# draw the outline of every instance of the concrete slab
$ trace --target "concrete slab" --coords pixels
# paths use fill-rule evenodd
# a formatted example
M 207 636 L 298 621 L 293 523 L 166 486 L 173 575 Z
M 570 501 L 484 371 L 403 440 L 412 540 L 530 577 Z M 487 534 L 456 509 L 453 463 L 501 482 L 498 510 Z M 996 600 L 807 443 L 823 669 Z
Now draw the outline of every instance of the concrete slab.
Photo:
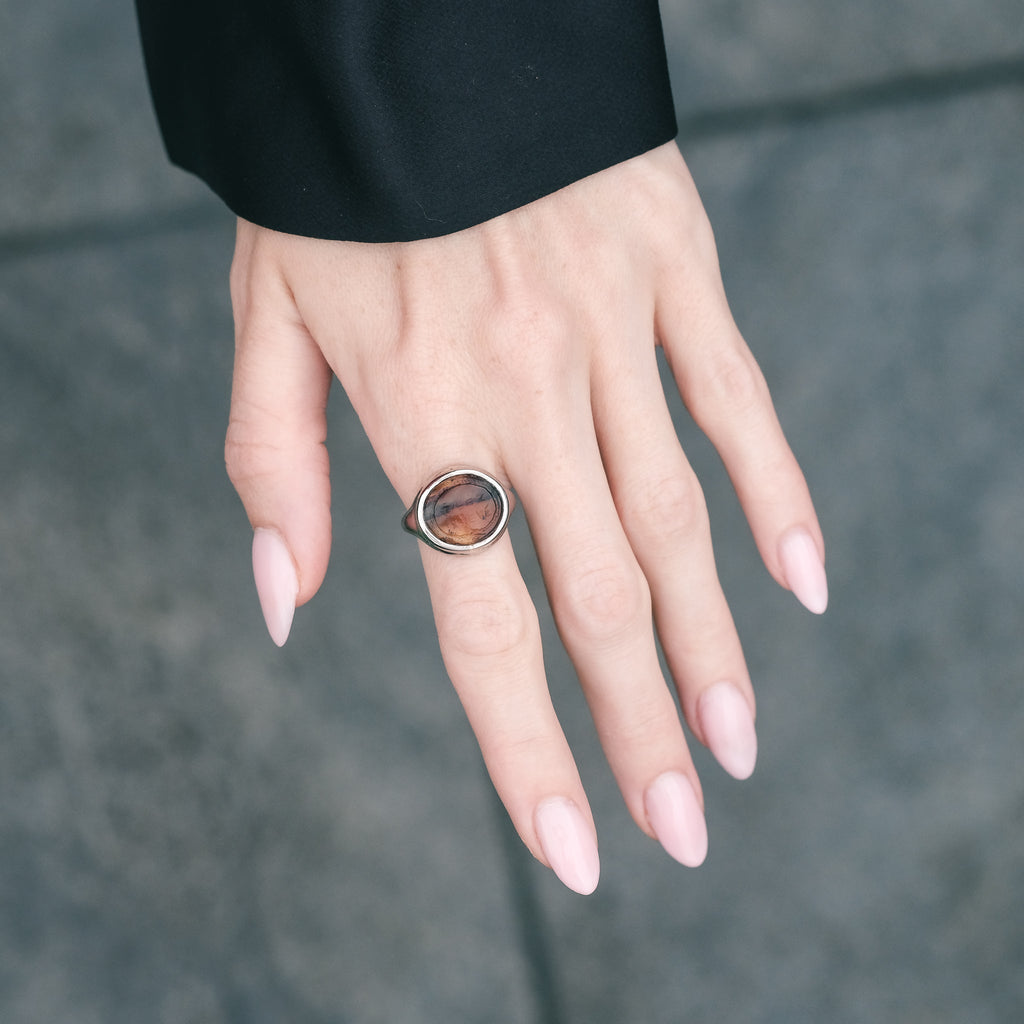
M 825 3 L 801 0 L 661 0 L 678 109 L 683 118 L 694 111 L 823 92 L 910 73 L 943 71 L 1020 55 L 1024 52 L 1024 20 L 1015 0 L 940 0 L 878 0 L 857 4 Z
M 1024 735 L 1024 641 L 1024 565 L 1021 378 L 1024 373 L 1024 213 L 1018 197 L 1024 174 L 1024 95 L 1001 95 L 696 145 L 689 157 L 715 224 L 734 308 L 771 381 L 781 417 L 809 476 L 827 534 L 833 603 L 824 620 L 813 620 L 763 575 L 722 469 L 681 413 L 681 432 L 707 488 L 723 576 L 746 646 L 759 697 L 760 766 L 748 784 L 731 782 L 701 755 L 712 844 L 708 865 L 694 873 L 676 867 L 630 827 L 577 700 L 566 692 L 563 711 L 581 749 L 602 835 L 603 885 L 588 902 L 543 889 L 571 1021 L 1006 1021 L 1024 1005 L 1024 906 L 1017 881 L 1024 866 L 1024 781 L 1018 768 Z
M 249 582 L 247 526 L 220 466 L 232 330 L 223 287 L 231 224 L 199 184 L 167 167 L 145 96 L 130 7 L 107 0 L 0 0 L 0 149 L 0 679 L 0 1018 L 7 1022 L 207 1022 L 646 1021 L 1007 1021 L 1022 1005 L 1021 868 L 1022 613 L 1021 328 L 1023 101 L 1014 91 L 695 141 L 685 148 L 715 225 L 733 306 L 769 377 L 783 421 L 809 474 L 829 537 L 833 606 L 825 621 L 813 620 L 765 577 L 716 458 L 678 413 L 687 448 L 709 490 L 721 568 L 759 688 L 762 764 L 749 784 L 729 782 L 700 751 L 713 844 L 707 867 L 687 873 L 632 828 L 602 761 L 570 670 L 547 621 L 552 682 L 597 811 L 605 873 L 596 897 L 577 899 L 530 861 L 513 862 L 537 888 L 550 931 L 548 1012 L 537 1011 L 527 957 L 545 946 L 520 942 L 501 843 L 471 737 L 440 668 L 414 547 L 396 535 L 337 546 L 325 590 L 297 619 L 292 645 L 278 654 L 265 637 Z M 802 0 L 664 4 L 681 114 L 999 59 L 1023 52 L 1024 30 L 1016 0 L 911 0 L 855 7 Z M 359 478 L 382 510 L 396 503 L 341 400 L 331 423 L 336 470 Z M 360 515 L 350 491 L 336 487 L 336 515 Z
M 141 210 L 172 210 L 210 202 L 206 191 L 198 182 L 167 165 L 146 92 L 132 4 L 111 0 L 1 0 L 0 5 L 0 182 L 0 234 L 16 234 L 136 214 Z
M 0 906 L 0 1017 L 9 1022 L 226 1021 L 493 1021 L 495 1004 L 511 1022 L 531 1019 L 532 1006 L 488 787 L 471 736 L 440 666 L 415 546 L 400 541 L 398 506 L 350 415 L 335 417 L 338 472 L 357 474 L 384 509 L 393 507 L 396 530 L 370 552 L 338 541 L 332 578 L 318 602 L 298 617 L 294 645 L 279 653 L 266 638 L 249 577 L 248 524 L 223 474 L 221 451 L 230 367 L 230 320 L 222 280 L 232 238 L 227 218 L 211 229 L 11 261 L 0 267 L 0 454 L 5 480 L 0 496 Z

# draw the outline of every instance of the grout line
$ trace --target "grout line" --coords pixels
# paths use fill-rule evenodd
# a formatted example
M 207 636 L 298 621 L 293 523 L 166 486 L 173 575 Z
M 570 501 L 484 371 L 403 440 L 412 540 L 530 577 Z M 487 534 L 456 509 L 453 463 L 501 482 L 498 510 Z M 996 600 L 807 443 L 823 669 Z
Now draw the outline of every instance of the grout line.
M 209 227 L 224 219 L 226 208 L 213 198 L 205 198 L 174 208 L 89 220 L 56 226 L 0 234 L 0 264 L 27 257 L 94 246 L 117 245 L 132 241 L 145 239 L 161 234 Z
M 1024 87 L 1024 55 L 956 68 L 923 72 L 912 72 L 870 82 L 843 87 L 813 95 L 787 97 L 684 114 L 679 119 L 679 140 L 685 142 L 772 127 L 778 127 L 916 104 L 932 103 L 981 92 Z
M 565 1024 L 566 1019 L 557 974 L 548 939 L 548 930 L 537 893 L 532 872 L 532 858 L 521 841 L 491 783 L 485 779 L 485 784 L 490 792 L 507 873 L 513 913 L 518 923 L 520 948 L 526 963 L 529 983 L 537 1009 L 537 1024 Z

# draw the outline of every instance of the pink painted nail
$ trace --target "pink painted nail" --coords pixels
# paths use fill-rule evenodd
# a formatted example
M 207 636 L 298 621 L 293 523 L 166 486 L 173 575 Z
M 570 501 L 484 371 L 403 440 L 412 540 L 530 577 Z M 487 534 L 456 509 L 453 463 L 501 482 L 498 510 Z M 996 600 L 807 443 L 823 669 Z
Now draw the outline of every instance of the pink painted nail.
M 757 738 L 752 714 L 746 700 L 736 687 L 728 682 L 720 682 L 709 687 L 699 698 L 697 712 L 704 737 L 709 748 L 724 769 L 735 778 L 742 780 L 747 778 L 753 773 L 757 756 Z
M 600 870 L 597 846 L 590 827 L 580 810 L 571 800 L 554 796 L 539 804 L 535 813 L 535 826 L 542 850 L 550 866 L 560 880 L 570 889 L 583 895 L 591 894 L 597 887 Z
M 273 641 L 279 647 L 284 645 L 288 637 L 293 619 L 298 588 L 297 576 L 293 560 L 281 536 L 274 529 L 258 528 L 254 532 L 252 555 L 254 579 L 261 607 L 268 630 Z
M 786 582 L 797 599 L 811 612 L 822 615 L 828 605 L 828 585 L 824 567 L 813 538 L 803 527 L 796 527 L 786 533 L 780 541 L 779 554 Z
M 648 820 L 659 841 L 669 855 L 685 866 L 697 867 L 705 860 L 708 848 L 708 835 L 705 819 L 692 784 L 686 776 L 677 772 L 666 772 L 657 778 L 648 788 L 645 794 L 645 808 Z

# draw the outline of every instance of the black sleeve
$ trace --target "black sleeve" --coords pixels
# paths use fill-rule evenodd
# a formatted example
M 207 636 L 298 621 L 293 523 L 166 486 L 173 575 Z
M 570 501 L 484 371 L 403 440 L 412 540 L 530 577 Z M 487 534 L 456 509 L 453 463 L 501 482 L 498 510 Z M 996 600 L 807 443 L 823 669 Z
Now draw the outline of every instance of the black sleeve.
M 152 95 L 169 155 L 174 162 L 204 179 L 238 215 L 269 228 L 307 236 L 365 241 L 395 241 L 442 235 L 482 222 L 668 141 L 676 130 L 657 0 L 136 0 Z

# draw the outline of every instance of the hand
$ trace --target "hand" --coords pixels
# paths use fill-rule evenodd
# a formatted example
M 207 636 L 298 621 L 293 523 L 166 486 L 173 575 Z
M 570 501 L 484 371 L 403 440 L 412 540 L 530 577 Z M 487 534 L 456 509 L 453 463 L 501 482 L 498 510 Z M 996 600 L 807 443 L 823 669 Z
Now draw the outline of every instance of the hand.
M 331 530 L 325 412 L 332 373 L 339 378 L 405 508 L 428 480 L 450 467 L 476 467 L 511 483 L 528 519 L 561 636 L 579 674 L 607 758 L 635 823 L 683 864 L 702 862 L 708 845 L 700 786 L 656 652 L 652 614 L 688 725 L 731 775 L 750 775 L 756 756 L 753 692 L 734 624 L 718 581 L 703 494 L 677 439 L 660 384 L 655 347 L 661 343 L 687 407 L 724 459 L 768 571 L 815 613 L 827 602 L 821 534 L 802 473 L 783 436 L 762 375 L 731 318 L 721 282 L 712 234 L 691 177 L 672 143 L 477 227 L 426 241 L 374 245 L 291 237 L 240 222 L 231 282 L 238 338 L 226 464 L 254 528 L 254 569 L 268 626 L 277 643 L 285 642 L 294 608 L 313 597 L 326 573 Z M 589 804 L 546 688 L 536 614 L 506 536 L 482 552 L 451 556 L 420 545 L 444 662 L 472 726 L 495 786 L 526 846 L 573 890 L 590 893 L 598 880 L 597 846 Z

